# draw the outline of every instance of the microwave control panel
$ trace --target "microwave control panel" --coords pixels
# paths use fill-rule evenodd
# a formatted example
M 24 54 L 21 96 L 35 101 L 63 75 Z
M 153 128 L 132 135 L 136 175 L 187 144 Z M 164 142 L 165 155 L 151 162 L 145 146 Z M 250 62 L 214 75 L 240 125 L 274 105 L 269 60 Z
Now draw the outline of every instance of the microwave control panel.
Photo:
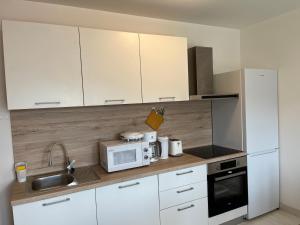
M 143 160 L 143 165 L 150 165 L 151 154 L 151 150 L 149 146 L 149 142 L 142 142 L 141 145 L 142 143 L 141 150 L 142 148 Z

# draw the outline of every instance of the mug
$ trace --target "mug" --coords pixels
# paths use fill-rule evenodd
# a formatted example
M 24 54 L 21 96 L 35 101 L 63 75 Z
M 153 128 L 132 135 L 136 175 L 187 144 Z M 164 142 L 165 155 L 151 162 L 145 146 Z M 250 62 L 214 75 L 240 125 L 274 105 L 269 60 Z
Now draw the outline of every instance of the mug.
M 181 156 L 183 154 L 182 145 L 182 141 L 178 139 L 170 139 L 169 142 L 169 154 L 172 156 Z

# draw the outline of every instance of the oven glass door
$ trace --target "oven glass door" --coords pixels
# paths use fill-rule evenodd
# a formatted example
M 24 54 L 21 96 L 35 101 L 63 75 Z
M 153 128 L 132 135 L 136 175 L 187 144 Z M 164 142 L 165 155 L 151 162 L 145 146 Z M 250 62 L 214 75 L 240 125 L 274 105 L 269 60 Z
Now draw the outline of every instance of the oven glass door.
M 219 173 L 208 176 L 208 191 L 209 213 L 209 217 L 212 217 L 234 209 L 244 206 L 248 204 L 247 178 L 247 172 L 246 168 L 240 168 L 233 170 Z

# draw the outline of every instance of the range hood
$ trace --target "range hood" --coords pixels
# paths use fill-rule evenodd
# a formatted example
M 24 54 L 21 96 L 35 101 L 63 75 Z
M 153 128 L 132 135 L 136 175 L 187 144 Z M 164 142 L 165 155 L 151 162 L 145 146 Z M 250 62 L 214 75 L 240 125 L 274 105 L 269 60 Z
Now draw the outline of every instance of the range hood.
M 190 95 L 190 100 L 218 100 L 234 98 L 239 98 L 239 94 L 237 93 L 216 93 L 214 94 L 198 95 Z
M 239 98 L 239 93 L 214 93 L 213 80 L 213 49 L 209 47 L 201 47 L 197 46 L 189 49 L 188 50 L 189 86 L 190 100 L 219 100 L 224 99 Z

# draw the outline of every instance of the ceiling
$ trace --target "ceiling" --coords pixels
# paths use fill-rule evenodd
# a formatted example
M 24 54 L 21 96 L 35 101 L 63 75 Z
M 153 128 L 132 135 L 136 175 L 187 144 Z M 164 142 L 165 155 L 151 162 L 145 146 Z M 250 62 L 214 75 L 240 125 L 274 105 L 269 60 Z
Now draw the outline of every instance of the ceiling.
M 122 13 L 134 15 L 165 19 L 188 22 L 210 25 L 237 28 L 242 28 L 278 15 L 282 14 L 300 7 L 300 0 L 31 0 L 34 1 L 45 2 L 100 10 Z

